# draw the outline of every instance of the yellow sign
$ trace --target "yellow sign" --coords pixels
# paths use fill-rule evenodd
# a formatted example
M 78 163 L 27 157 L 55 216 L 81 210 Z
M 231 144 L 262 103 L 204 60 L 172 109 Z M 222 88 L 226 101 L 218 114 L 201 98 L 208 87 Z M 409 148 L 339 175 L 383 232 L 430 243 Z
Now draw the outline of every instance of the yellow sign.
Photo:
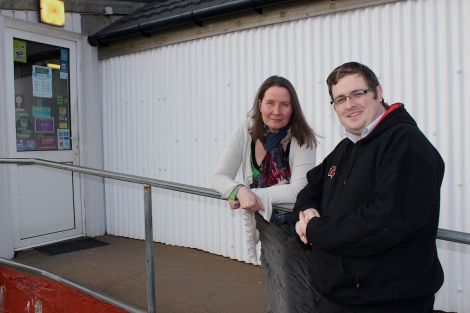
M 26 42 L 21 40 L 15 39 L 13 39 L 13 52 L 14 62 L 16 62 L 27 63 L 27 51 Z
M 65 11 L 64 2 L 61 0 L 40 0 L 40 9 L 39 16 L 40 22 L 51 25 L 58 26 L 64 26 L 65 22 Z

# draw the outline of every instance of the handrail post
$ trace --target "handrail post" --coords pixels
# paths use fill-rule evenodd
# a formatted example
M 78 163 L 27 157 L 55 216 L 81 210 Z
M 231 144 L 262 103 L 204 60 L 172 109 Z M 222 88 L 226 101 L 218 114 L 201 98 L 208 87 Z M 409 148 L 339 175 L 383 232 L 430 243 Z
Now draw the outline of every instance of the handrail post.
M 154 268 L 153 245 L 153 232 L 152 209 L 151 186 L 147 184 L 144 184 L 144 203 L 145 225 L 145 240 L 146 260 L 147 282 L 147 291 L 148 313 L 156 313 L 156 298 L 155 287 Z

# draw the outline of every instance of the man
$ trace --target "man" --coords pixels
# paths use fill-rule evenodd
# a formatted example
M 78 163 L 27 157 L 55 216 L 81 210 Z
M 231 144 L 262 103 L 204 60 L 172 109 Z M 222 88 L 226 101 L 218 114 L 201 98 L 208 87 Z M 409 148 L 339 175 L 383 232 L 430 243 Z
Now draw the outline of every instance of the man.
M 385 105 L 382 95 L 382 89 L 375 74 L 365 65 L 353 62 L 340 65 L 329 75 L 327 82 L 332 104 L 340 122 L 346 130 L 346 136 L 324 160 L 321 164 L 307 173 L 308 184 L 298 195 L 294 210 L 300 214 L 295 230 L 302 241 L 312 246 L 312 283 L 319 293 L 318 312 L 369 312 L 377 313 L 432 312 L 435 292 L 442 286 L 444 274 L 438 258 L 435 242 L 438 226 L 440 199 L 440 189 L 444 172 L 444 163 L 438 152 L 419 129 L 402 104 Z

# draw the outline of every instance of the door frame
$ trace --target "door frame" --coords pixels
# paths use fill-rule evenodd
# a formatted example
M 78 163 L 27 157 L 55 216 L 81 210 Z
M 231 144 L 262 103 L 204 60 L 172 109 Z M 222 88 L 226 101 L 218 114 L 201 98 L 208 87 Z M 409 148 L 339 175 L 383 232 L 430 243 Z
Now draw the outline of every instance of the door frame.
M 80 165 L 79 124 L 78 92 L 80 87 L 79 83 L 80 53 L 81 49 L 80 44 L 82 38 L 80 34 L 39 24 L 35 24 L 5 17 L 5 65 L 7 114 L 6 118 L 7 126 L 7 150 L 8 157 L 17 158 L 29 158 L 54 159 L 59 162 L 67 162 L 76 165 Z M 14 110 L 7 106 L 14 101 L 14 93 L 13 74 L 12 41 L 13 37 L 59 46 L 70 48 L 70 65 L 69 74 L 70 92 L 69 97 L 72 151 L 45 151 L 17 152 L 16 145 L 16 132 L 14 122 Z M 75 231 L 66 232 L 59 238 L 55 235 L 44 235 L 38 244 L 35 239 L 20 239 L 18 200 L 18 189 L 10 188 L 9 200 L 13 225 L 13 240 L 14 250 L 22 250 L 36 246 L 82 236 L 86 234 L 85 215 L 83 204 L 82 182 L 78 173 L 73 173 L 73 200 L 76 222 Z M 18 172 L 17 167 L 12 166 L 7 170 L 11 186 L 18 186 L 17 176 Z

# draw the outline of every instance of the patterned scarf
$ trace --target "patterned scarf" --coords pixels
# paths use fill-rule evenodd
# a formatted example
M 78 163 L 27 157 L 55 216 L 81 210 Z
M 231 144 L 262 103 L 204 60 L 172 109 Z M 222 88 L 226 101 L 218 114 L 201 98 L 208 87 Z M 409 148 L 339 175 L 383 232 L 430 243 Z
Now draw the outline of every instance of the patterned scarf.
M 288 151 L 291 138 L 290 130 L 290 126 L 287 125 L 276 133 L 270 133 L 265 125 L 262 140 L 266 153 L 264 158 L 259 167 L 259 172 L 257 167 L 252 164 L 253 176 L 253 182 L 250 187 L 253 188 L 264 188 L 280 184 L 286 184 L 290 182 L 291 173 L 288 158 Z M 275 209 L 273 209 L 270 222 L 276 225 L 279 225 L 289 223 L 291 232 L 296 233 L 293 229 L 293 214 L 290 212 L 286 212 Z M 254 142 L 252 152 L 254 155 Z M 257 161 L 252 158 L 252 163 Z
M 254 173 L 252 188 L 264 188 L 279 184 L 289 183 L 291 174 L 286 149 L 289 142 L 290 143 L 289 124 L 281 129 L 276 133 L 270 133 L 265 125 L 264 128 L 262 140 L 266 153 L 265 157 L 259 166 L 259 173 Z

